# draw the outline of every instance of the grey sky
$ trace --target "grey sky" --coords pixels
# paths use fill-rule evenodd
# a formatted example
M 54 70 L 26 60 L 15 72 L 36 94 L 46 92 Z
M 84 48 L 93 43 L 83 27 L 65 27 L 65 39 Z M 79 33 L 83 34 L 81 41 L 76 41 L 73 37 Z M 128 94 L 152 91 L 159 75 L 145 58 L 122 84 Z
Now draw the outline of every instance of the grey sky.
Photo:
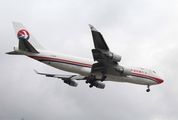
M 124 1 L 118 0 L 105 0 L 101 1 L 97 0 L 78 0 L 74 1 L 68 0 L 63 1 L 61 0 L 42 0 L 38 1 L 34 0 L 29 1 L 19 0 L 0 0 L 0 14 L 1 18 L 0 27 L 0 39 L 1 43 L 0 48 L 0 66 L 1 70 L 0 81 L 0 120 L 18 120 L 25 117 L 28 120 L 57 120 L 61 119 L 68 120 L 74 119 L 81 120 L 101 119 L 106 120 L 110 119 L 115 120 L 121 119 L 128 120 L 132 119 L 141 120 L 178 120 L 178 88 L 177 90 L 178 82 L 177 72 L 178 62 L 178 34 L 177 36 L 178 28 L 178 1 L 174 0 L 170 1 L 164 0 L 151 0 L 147 1 L 137 0 L 133 1 L 129 0 Z M 47 49 L 53 51 L 92 59 L 91 50 L 93 46 L 91 33 L 88 24 L 94 25 L 103 35 L 111 50 L 116 53 L 122 55 L 121 65 L 131 66 L 135 66 L 153 69 L 166 81 L 163 84 L 155 86 L 151 86 L 151 93 L 146 93 L 146 86 L 123 83 L 106 82 L 106 88 L 102 90 L 95 88 L 91 89 L 83 81 L 79 81 L 79 85 L 76 89 L 65 84 L 60 80 L 37 75 L 33 69 L 43 72 L 68 74 L 67 72 L 61 71 L 45 65 L 24 56 L 9 56 L 4 53 L 10 51 L 17 43 L 16 36 L 12 25 L 12 21 L 21 22 L 31 31 L 37 40 Z

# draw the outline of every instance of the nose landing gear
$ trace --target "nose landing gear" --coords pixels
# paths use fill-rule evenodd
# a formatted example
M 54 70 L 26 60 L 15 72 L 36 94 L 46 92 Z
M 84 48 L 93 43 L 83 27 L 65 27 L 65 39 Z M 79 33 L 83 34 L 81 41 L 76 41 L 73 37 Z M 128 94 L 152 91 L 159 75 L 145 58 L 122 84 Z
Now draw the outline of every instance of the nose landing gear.
M 150 85 L 147 85 L 147 89 L 146 92 L 150 92 L 150 87 L 149 89 Z

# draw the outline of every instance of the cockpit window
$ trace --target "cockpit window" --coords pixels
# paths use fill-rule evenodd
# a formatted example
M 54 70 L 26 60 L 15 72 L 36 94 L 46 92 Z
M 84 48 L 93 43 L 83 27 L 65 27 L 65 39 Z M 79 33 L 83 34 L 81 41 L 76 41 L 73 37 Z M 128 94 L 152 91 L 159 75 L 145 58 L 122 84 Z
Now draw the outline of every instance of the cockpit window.
M 154 70 L 153 73 L 156 73 Z

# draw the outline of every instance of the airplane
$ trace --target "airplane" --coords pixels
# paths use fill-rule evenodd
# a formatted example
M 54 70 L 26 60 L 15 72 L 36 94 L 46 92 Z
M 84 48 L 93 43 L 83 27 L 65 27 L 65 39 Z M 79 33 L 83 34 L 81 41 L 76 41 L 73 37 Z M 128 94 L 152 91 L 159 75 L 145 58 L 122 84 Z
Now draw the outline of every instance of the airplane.
M 8 52 L 5 54 L 14 55 L 26 55 L 26 56 L 48 65 L 61 70 L 74 73 L 76 74 L 72 75 L 66 75 L 56 74 L 42 73 L 34 70 L 37 74 L 41 75 L 45 75 L 47 77 L 59 78 L 65 83 L 71 86 L 76 87 L 79 80 L 84 80 L 89 86 L 91 89 L 94 85 L 97 88 L 104 89 L 105 87 L 104 81 L 124 82 L 143 85 L 146 85 L 147 87 L 146 91 L 149 92 L 150 90 L 150 86 L 160 84 L 165 81 L 157 75 L 155 71 L 149 69 L 136 67 L 125 67 L 120 65 L 119 63 L 121 60 L 121 56 L 114 53 L 110 50 L 101 33 L 98 31 L 91 25 L 89 25 L 93 37 L 94 49 L 92 49 L 93 60 L 88 59 L 69 55 L 57 53 L 45 50 L 38 42 L 34 37 L 26 28 L 24 25 L 18 22 L 13 22 L 14 29 L 17 36 L 18 46 L 14 47 L 14 51 Z

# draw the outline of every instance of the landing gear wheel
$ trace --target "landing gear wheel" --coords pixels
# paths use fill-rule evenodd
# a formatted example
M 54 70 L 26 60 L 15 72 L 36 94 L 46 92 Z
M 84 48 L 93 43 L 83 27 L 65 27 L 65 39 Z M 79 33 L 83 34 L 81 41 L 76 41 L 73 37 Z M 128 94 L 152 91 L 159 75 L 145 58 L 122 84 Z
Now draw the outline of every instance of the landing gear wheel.
M 94 86 L 91 84 L 88 86 L 91 88 Z
M 147 89 L 146 92 L 150 92 L 150 89 Z
M 148 85 L 147 88 L 146 92 L 150 92 L 150 87 L 149 89 L 150 85 Z
M 86 84 L 91 83 L 91 80 L 92 82 L 95 78 L 94 74 L 93 76 L 92 74 L 91 76 L 89 76 L 85 82 Z
M 95 81 L 96 79 L 94 75 L 90 75 L 92 76 L 89 76 L 85 82 L 88 84 L 89 83 L 90 84 L 89 86 L 91 89 L 94 85 L 95 87 Z

